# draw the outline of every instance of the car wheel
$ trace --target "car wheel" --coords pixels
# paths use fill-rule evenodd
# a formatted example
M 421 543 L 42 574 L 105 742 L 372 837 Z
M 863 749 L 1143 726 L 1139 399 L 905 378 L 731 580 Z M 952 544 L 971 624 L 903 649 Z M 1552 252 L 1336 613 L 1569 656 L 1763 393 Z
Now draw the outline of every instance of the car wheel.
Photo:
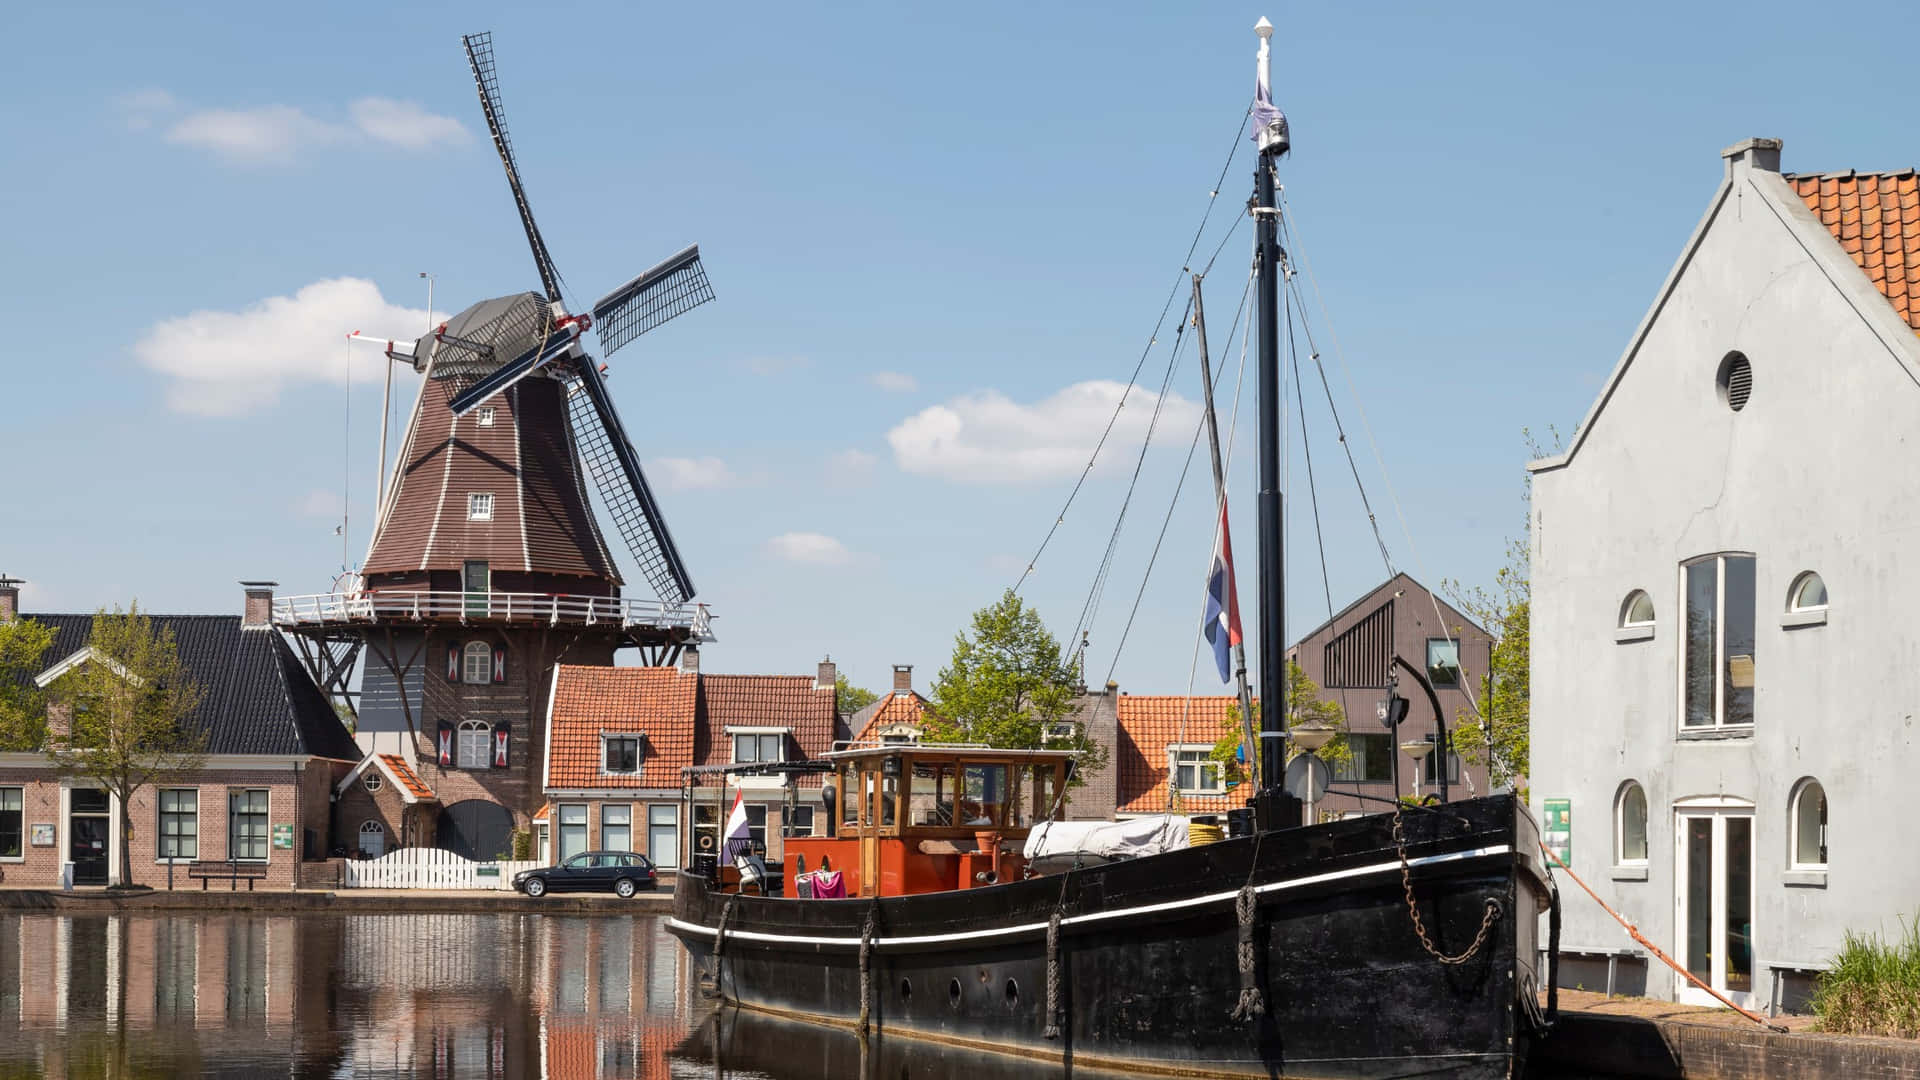
M 526 894 L 531 898 L 540 898 L 547 892 L 547 886 L 543 878 L 535 877 L 527 880 L 524 886 Z
M 635 882 L 627 878 L 621 878 L 615 883 L 614 891 L 621 899 L 628 899 L 633 897 L 637 890 Z

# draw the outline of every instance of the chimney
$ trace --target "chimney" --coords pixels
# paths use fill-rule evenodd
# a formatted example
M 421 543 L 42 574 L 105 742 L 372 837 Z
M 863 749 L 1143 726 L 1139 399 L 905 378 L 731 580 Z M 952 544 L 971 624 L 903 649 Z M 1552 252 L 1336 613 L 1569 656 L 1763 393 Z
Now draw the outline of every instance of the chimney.
M 0 623 L 10 622 L 19 615 L 19 605 L 20 585 L 25 583 L 23 579 L 14 579 L 0 572 Z
M 682 650 L 680 658 L 679 669 L 683 674 L 699 674 L 700 668 L 699 649 L 695 646 L 687 646 Z
M 1755 171 L 1778 173 L 1780 168 L 1781 139 L 1750 138 L 1723 149 L 1720 154 L 1726 162 L 1727 178 L 1732 179 L 1737 173 Z
M 912 693 L 912 664 L 894 664 L 893 669 L 893 693 L 903 695 Z
M 279 583 L 271 581 L 241 581 L 245 595 L 242 626 L 246 628 L 264 628 L 272 626 L 273 591 Z
M 837 666 L 831 661 L 830 656 L 823 659 L 818 665 L 814 690 L 835 690 L 837 682 Z

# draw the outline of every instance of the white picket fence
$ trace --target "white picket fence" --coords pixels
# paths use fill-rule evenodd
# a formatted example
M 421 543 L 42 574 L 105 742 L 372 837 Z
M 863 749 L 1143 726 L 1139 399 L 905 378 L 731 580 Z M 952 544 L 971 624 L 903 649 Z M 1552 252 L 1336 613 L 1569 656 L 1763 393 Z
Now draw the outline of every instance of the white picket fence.
M 374 859 L 348 859 L 342 865 L 341 888 L 360 888 L 468 890 L 507 890 L 515 873 L 540 865 L 533 861 L 475 861 L 449 851 L 431 848 L 401 848 Z

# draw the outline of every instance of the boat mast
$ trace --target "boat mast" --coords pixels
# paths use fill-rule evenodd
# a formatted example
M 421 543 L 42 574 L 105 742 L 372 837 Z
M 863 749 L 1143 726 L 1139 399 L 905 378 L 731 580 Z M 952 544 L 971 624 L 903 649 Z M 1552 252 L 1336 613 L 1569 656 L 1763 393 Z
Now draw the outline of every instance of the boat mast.
M 1274 167 L 1289 145 L 1285 118 L 1271 104 L 1269 45 L 1273 27 L 1262 17 L 1255 27 L 1261 41 L 1257 55 L 1257 84 L 1252 123 L 1258 147 L 1253 215 L 1256 223 L 1255 298 L 1258 321 L 1258 488 L 1256 510 L 1258 529 L 1258 601 L 1260 729 L 1261 829 L 1300 824 L 1277 820 L 1283 800 L 1279 786 L 1285 770 L 1286 694 L 1284 592 L 1279 396 L 1281 387 L 1278 354 L 1278 298 L 1282 269 L 1277 238 Z

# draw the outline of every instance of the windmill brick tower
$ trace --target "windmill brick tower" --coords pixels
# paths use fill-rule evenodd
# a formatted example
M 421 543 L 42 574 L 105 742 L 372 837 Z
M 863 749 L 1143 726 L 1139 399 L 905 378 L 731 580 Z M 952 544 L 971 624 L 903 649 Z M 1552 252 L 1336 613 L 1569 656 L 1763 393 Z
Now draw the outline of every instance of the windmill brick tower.
M 607 392 L 600 366 L 581 347 L 583 332 L 595 327 L 607 354 L 714 296 L 693 246 L 604 296 L 588 314 L 571 315 L 525 196 L 502 114 L 489 34 L 463 37 L 475 81 L 544 289 L 478 302 L 412 345 L 390 347 L 389 356 L 425 374 L 362 570 L 333 593 L 277 600 L 275 622 L 295 635 L 320 685 L 354 707 L 362 750 L 405 757 L 441 808 L 437 815 L 414 815 L 419 834 L 392 838 L 398 844 L 439 846 L 481 859 L 497 856 L 539 808 L 552 670 L 555 664 L 612 665 L 617 649 L 636 646 L 649 664 L 672 664 L 683 647 L 710 639 L 707 618 Z M 622 578 L 586 495 L 589 479 L 655 600 L 625 599 Z M 359 670 L 358 701 L 349 688 Z

